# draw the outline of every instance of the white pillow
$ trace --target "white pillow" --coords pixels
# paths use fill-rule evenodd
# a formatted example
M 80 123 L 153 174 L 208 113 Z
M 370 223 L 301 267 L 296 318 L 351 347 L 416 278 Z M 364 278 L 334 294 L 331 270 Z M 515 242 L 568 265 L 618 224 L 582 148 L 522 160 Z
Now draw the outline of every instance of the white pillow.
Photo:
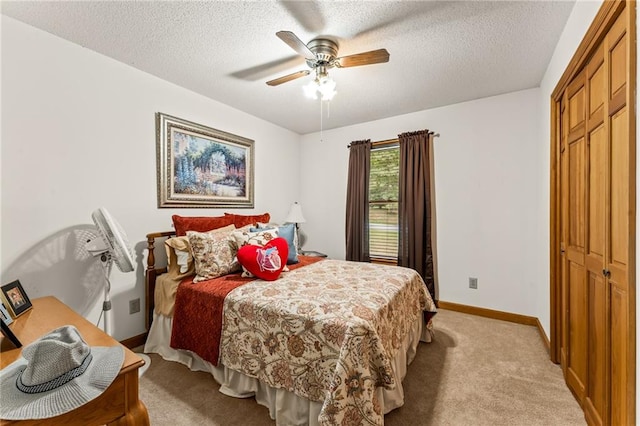
M 178 266 L 179 265 L 180 269 L 180 273 L 184 273 L 188 271 L 189 267 L 189 264 L 192 260 L 192 256 L 190 252 L 181 250 L 175 250 L 177 261 Z

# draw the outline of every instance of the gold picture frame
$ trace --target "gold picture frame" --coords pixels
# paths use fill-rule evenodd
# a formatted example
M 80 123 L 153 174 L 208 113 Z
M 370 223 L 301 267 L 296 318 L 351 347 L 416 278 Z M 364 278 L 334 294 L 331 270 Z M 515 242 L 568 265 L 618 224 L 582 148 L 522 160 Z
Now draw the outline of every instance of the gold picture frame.
M 254 141 L 246 138 L 162 113 L 156 113 L 158 200 L 158 208 L 211 207 L 254 208 Z

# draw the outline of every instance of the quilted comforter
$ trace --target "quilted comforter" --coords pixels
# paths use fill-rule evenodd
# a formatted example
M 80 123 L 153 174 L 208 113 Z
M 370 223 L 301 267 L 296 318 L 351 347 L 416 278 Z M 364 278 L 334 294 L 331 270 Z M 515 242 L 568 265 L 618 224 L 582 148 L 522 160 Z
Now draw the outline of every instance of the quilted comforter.
M 336 260 L 326 260 L 289 272 L 273 282 L 255 281 L 236 288 L 225 298 L 220 359 L 225 366 L 256 378 L 275 388 L 283 388 L 310 400 L 323 402 L 319 423 L 335 425 L 383 424 L 383 412 L 376 395 L 377 387 L 392 388 L 395 384 L 390 363 L 411 327 L 424 312 L 436 312 L 436 307 L 421 278 L 413 269 Z
M 175 301 L 170 346 L 175 349 L 187 350 L 195 353 L 215 366 L 218 366 L 223 317 L 224 301 L 230 292 L 239 287 L 255 280 L 255 278 L 242 278 L 240 273 L 234 273 L 193 284 L 193 276 L 182 279 L 179 283 L 172 284 L 171 280 L 168 281 L 168 287 L 156 287 L 156 303 L 162 295 L 174 295 Z M 300 263 L 290 266 L 291 271 L 321 260 L 319 258 L 301 256 Z M 159 304 L 165 306 L 173 306 L 173 301 L 161 300 Z

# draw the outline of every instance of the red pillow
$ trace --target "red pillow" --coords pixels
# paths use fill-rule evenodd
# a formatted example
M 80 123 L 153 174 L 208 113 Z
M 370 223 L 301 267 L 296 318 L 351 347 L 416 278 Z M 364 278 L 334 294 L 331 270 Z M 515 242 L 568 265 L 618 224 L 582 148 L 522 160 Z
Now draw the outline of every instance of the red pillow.
M 255 225 L 259 222 L 264 223 L 268 223 L 270 220 L 270 213 L 265 213 L 261 215 L 242 215 L 229 213 L 225 213 L 226 217 L 233 217 L 233 223 L 237 229 L 247 225 Z
M 288 254 L 288 243 L 284 238 L 279 237 L 270 241 L 263 246 L 253 245 L 244 245 L 238 250 L 237 257 L 239 263 L 248 271 L 257 277 L 267 281 L 273 281 L 277 279 L 286 265 Z
M 173 215 L 172 218 L 177 237 L 178 236 L 185 236 L 187 231 L 205 232 L 209 231 L 233 224 L 233 218 L 228 216 L 208 217 L 184 217 L 177 215 Z

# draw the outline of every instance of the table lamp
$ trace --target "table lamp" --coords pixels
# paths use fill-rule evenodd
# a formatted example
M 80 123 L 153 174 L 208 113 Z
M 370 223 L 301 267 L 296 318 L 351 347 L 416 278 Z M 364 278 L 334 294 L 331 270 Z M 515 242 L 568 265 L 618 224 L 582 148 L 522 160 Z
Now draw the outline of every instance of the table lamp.
M 289 223 L 295 223 L 296 231 L 296 243 L 297 247 L 296 248 L 298 252 L 301 252 L 300 240 L 299 227 L 299 223 L 304 223 L 306 221 L 303 215 L 301 206 L 298 202 L 294 202 L 291 206 L 289 212 L 285 221 Z

